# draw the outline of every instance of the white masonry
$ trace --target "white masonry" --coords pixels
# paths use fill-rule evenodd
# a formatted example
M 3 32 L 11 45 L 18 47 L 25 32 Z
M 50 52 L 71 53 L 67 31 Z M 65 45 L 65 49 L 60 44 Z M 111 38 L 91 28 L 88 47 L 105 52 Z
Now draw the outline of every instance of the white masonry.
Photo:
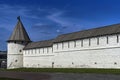
M 86 38 L 82 38 L 73 40 L 59 41 L 55 42 L 53 41 L 57 39 L 52 40 L 52 45 L 50 46 L 37 47 L 37 45 L 33 47 L 31 47 L 30 48 L 30 44 L 34 44 L 32 46 L 37 43 L 34 43 L 36 42 L 30 42 L 29 40 L 18 38 L 12 40 L 12 38 L 8 40 L 8 49 L 7 67 L 8 69 L 13 68 L 19 68 L 23 67 L 30 68 L 120 68 L 120 33 L 116 31 L 116 33 L 112 34 L 103 35 L 99 36 L 93 36 Z M 117 24 L 117 28 L 120 28 L 120 24 Z M 112 27 L 116 28 L 116 25 L 113 25 Z M 41 45 L 42 41 L 41 41 L 39 42 Z M 112 26 L 108 26 L 109 28 Z M 20 19 L 18 22 L 19 23 Z M 18 24 L 17 26 L 19 26 Z M 20 27 L 19 29 L 21 29 Z M 112 33 L 111 31 L 110 33 Z M 59 39 L 59 36 L 58 37 Z

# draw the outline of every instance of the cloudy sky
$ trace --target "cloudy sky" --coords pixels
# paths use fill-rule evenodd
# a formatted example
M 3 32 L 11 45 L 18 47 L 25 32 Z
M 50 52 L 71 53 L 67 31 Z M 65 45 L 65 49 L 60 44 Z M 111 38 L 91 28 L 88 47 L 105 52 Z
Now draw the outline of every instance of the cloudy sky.
M 56 37 L 58 35 L 73 32 L 92 28 L 99 27 L 112 24 L 120 23 L 120 0 L 0 0 L 0 50 L 5 50 L 7 49 L 6 42 L 11 34 L 12 31 L 16 24 L 17 20 L 16 16 L 21 16 L 21 19 L 32 41 L 37 41 L 49 39 Z

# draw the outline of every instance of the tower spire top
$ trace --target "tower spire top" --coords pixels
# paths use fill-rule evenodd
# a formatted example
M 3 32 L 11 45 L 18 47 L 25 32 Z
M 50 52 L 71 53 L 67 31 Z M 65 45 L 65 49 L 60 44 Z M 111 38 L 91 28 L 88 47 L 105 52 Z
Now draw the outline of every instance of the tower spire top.
M 17 25 L 15 27 L 13 32 L 8 41 L 8 42 L 11 41 L 25 41 L 30 42 L 31 41 L 23 25 L 21 19 L 20 21 L 20 16 L 17 17 L 18 20 Z
M 20 22 L 20 16 L 19 16 L 17 18 Z

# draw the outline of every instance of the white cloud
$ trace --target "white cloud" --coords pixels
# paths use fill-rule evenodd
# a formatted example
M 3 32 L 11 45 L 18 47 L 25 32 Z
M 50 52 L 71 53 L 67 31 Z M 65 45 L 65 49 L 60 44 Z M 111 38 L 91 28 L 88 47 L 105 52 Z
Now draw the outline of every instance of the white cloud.
M 61 32 L 66 33 L 67 32 L 71 32 L 83 29 L 83 27 L 80 23 L 78 19 L 74 18 L 68 18 L 64 16 L 65 17 L 61 16 L 65 14 L 65 11 L 59 11 L 57 12 L 55 14 L 55 12 L 48 16 L 47 17 L 48 19 L 59 24 L 59 26 L 60 24 L 62 28 L 60 29 L 58 29 L 60 30 L 56 32 Z
M 59 12 L 53 13 L 52 14 L 47 16 L 48 19 L 53 21 L 61 25 L 62 26 L 68 25 L 68 22 L 63 19 L 62 19 L 61 15 L 65 12 L 60 11 Z

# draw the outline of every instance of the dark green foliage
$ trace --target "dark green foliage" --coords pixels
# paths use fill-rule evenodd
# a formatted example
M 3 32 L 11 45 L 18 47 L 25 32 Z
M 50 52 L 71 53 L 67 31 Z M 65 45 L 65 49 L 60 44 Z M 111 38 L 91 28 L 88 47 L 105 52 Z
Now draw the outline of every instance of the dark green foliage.
M 106 74 L 120 74 L 120 69 L 104 69 L 90 68 L 19 68 L 17 69 L 9 69 L 6 71 L 12 71 L 25 72 L 51 72 L 49 73 L 54 72 L 67 73 L 93 73 Z

